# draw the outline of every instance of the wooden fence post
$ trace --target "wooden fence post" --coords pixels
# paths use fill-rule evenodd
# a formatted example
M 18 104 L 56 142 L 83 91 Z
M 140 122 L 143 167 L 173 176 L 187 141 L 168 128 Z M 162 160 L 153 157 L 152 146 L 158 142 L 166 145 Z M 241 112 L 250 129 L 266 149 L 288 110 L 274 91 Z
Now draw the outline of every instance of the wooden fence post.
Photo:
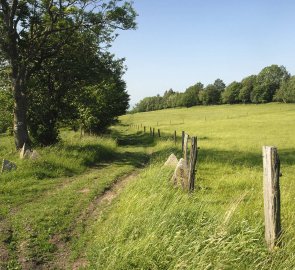
M 158 129 L 158 136 L 160 139 L 161 136 L 160 129 Z
M 265 239 L 269 249 L 273 250 L 275 246 L 279 246 L 279 238 L 281 234 L 281 229 L 280 206 L 280 186 L 279 182 L 280 174 L 280 162 L 278 153 L 276 147 L 270 146 L 263 146 L 263 158 L 264 178 L 263 182 L 264 200 L 265 228 Z
M 174 134 L 174 140 L 175 146 L 177 141 L 176 131 L 175 129 Z
M 144 126 L 144 133 L 146 133 L 146 126 Z
M 188 143 L 189 135 L 187 134 L 185 134 L 184 139 L 183 153 L 183 157 L 187 164 L 188 164 Z
M 189 190 L 192 191 L 195 189 L 195 177 L 196 171 L 197 155 L 198 151 L 197 142 L 197 137 L 192 137 L 191 142 L 190 160 L 189 167 L 189 176 L 188 180 Z
M 182 131 L 182 153 L 184 150 L 184 143 L 185 131 Z
M 152 131 L 152 135 L 154 138 L 155 132 L 155 128 L 153 128 Z
M 152 136 L 152 127 L 150 127 L 150 136 Z

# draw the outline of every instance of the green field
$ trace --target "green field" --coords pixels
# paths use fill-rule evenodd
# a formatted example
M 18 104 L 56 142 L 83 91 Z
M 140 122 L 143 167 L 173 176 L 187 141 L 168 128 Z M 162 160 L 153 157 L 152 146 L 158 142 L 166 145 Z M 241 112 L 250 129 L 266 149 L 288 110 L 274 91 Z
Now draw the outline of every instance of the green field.
M 294 227 L 295 213 L 294 199 L 295 195 L 295 124 L 295 105 L 269 104 L 265 105 L 245 105 L 198 107 L 187 109 L 167 110 L 122 116 L 123 123 L 158 128 L 168 136 L 172 136 L 174 129 L 180 136 L 182 129 L 191 135 L 198 135 L 200 148 L 197 178 L 197 189 L 194 194 L 188 195 L 179 190 L 175 190 L 168 183 L 171 176 L 171 170 L 162 168 L 163 161 L 151 165 L 141 176 L 138 181 L 126 189 L 119 200 L 94 226 L 94 238 L 89 246 L 88 256 L 91 263 L 91 269 L 294 269 L 295 231 Z M 262 184 L 262 145 L 274 145 L 278 147 L 281 160 L 281 166 L 283 175 L 281 179 L 283 246 L 271 254 L 267 250 L 264 240 L 264 228 Z
M 19 160 L 9 137 L 1 136 L 0 155 L 18 163 L 18 171 L 0 175 L 0 220 L 1 224 L 0 255 L 3 259 L 0 269 L 77 269 L 259 269 L 295 269 L 295 230 L 293 225 L 295 218 L 295 135 L 295 105 L 281 104 L 261 105 L 203 106 L 186 109 L 167 110 L 122 116 L 120 125 L 112 128 L 112 134 L 108 138 L 92 137 L 79 138 L 79 134 L 67 131 L 62 133 L 63 142 L 54 147 L 38 149 L 42 159 L 35 161 Z M 262 182 L 262 145 L 277 145 L 281 160 L 281 184 L 283 244 L 272 253 L 268 252 L 264 240 L 264 228 Z M 174 188 L 169 181 L 174 170 L 162 166 L 171 152 L 181 157 L 181 146 L 180 135 L 182 130 L 198 137 L 199 155 L 195 193 L 189 194 Z M 110 204 L 96 203 L 99 197 L 117 181 L 135 170 L 137 174 L 120 192 Z M 129 124 L 161 129 L 162 137 L 154 139 Z M 179 137 L 175 147 L 172 136 L 175 129 Z

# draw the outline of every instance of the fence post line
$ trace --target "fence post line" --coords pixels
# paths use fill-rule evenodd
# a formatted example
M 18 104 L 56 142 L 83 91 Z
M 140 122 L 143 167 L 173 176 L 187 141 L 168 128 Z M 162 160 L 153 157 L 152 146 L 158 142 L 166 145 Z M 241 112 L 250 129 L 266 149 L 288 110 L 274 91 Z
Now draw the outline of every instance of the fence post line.
M 195 177 L 196 171 L 197 155 L 198 151 L 197 142 L 197 137 L 192 137 L 191 142 L 190 160 L 189 167 L 189 176 L 188 180 L 189 190 L 192 191 L 195 189 Z
M 158 136 L 160 139 L 161 136 L 160 129 L 158 129 Z
M 280 162 L 278 152 L 276 147 L 270 146 L 263 146 L 263 181 L 264 203 L 265 225 L 265 239 L 268 246 L 269 250 L 273 250 L 276 246 L 280 245 L 279 240 L 281 233 L 281 222 L 280 211 L 281 213 L 280 204 L 280 185 L 279 181 L 280 175 Z

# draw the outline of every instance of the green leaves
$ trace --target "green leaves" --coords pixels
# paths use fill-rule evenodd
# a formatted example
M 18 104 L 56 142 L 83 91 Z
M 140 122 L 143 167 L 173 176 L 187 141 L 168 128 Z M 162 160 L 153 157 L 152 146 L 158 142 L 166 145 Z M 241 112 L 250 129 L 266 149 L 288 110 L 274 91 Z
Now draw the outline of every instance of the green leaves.
M 117 35 L 116 29 L 134 29 L 136 14 L 130 2 L 119 0 L 110 1 L 106 0 L 94 1 L 87 0 L 69 1 L 34 0 L 24 1 L 0 1 L 0 56 L 4 57 L 3 62 L 11 62 L 12 74 L 11 82 L 22 82 L 21 86 L 13 87 L 14 96 L 20 97 L 14 101 L 23 104 L 28 103 L 28 107 L 15 105 L 23 110 L 16 115 L 22 120 L 14 120 L 22 122 L 26 128 L 26 116 L 28 116 L 28 125 L 35 142 L 44 145 L 48 145 L 58 141 L 58 127 L 59 123 L 79 122 L 91 131 L 102 132 L 114 121 L 118 115 L 125 113 L 128 106 L 129 97 L 127 93 L 125 84 L 121 78 L 125 68 L 122 59 L 117 60 L 109 53 L 105 51 Z M 26 139 L 27 130 L 23 130 L 16 147 L 20 148 Z
M 13 116 L 12 112 L 13 106 L 13 98 L 12 93 L 6 90 L 0 89 L 0 133 L 6 132 L 7 130 L 12 129 L 13 123 Z
M 287 103 L 294 103 L 295 101 L 295 76 L 292 76 L 290 79 L 283 82 L 280 88 L 277 92 L 275 96 L 275 100 L 280 101 Z

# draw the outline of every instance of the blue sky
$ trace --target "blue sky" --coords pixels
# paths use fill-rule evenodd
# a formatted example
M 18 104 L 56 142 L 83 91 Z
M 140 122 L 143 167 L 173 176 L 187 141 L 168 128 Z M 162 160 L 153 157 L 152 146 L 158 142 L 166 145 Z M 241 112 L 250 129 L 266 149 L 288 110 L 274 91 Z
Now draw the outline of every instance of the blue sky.
M 211 83 L 217 78 L 221 78 L 227 84 L 235 80 L 239 81 L 246 76 L 258 73 L 263 67 L 273 64 L 284 65 L 290 73 L 295 74 L 295 0 L 211 0 L 135 0 L 134 7 L 139 15 L 137 19 L 138 29 L 134 31 L 121 31 L 111 50 L 119 57 L 125 57 L 128 69 L 124 77 L 127 83 L 127 87 L 133 105 L 144 97 L 161 94 L 166 90 L 171 88 L 177 91 L 184 91 L 187 87 L 200 81 L 205 85 Z

